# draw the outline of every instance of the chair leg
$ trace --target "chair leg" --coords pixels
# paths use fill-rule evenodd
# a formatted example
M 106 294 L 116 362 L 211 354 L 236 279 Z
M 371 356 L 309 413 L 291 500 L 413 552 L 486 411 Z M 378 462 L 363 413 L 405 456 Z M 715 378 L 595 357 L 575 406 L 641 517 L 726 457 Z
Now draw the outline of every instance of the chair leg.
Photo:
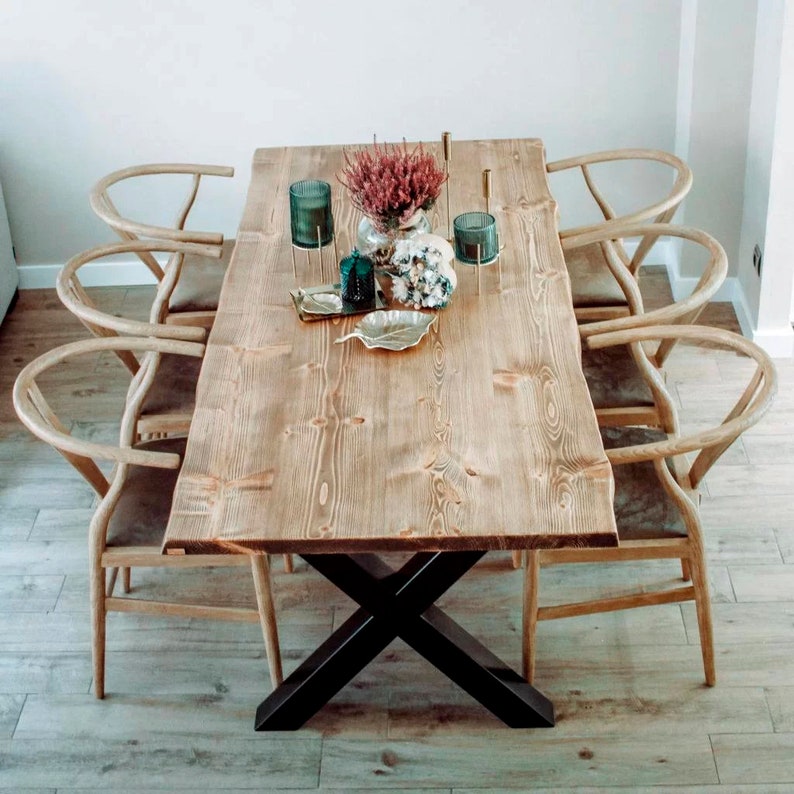
M 252 573 L 255 587 L 261 625 L 263 633 L 270 672 L 271 681 L 274 688 L 280 685 L 283 679 L 281 659 L 275 609 L 273 602 L 268 557 L 263 554 L 255 554 L 251 556 Z
M 695 601 L 706 684 L 713 687 L 716 683 L 716 674 L 713 641 L 713 630 L 708 580 L 706 572 L 705 559 L 701 553 L 700 559 L 690 558 L 688 567 L 691 574 L 695 592 Z
M 681 562 L 682 577 L 684 581 L 691 581 L 691 575 L 690 571 L 689 562 L 687 559 L 682 558 L 680 562 Z
M 522 565 L 522 551 L 513 551 L 511 552 L 513 568 L 518 570 Z
M 105 571 L 97 561 L 92 566 L 91 575 L 91 594 L 92 651 L 95 697 L 103 700 L 105 692 L 105 648 L 106 626 L 105 591 Z
M 108 580 L 105 590 L 106 597 L 112 597 L 116 582 L 119 570 L 116 566 L 110 570 L 109 582 Z
M 286 573 L 293 573 L 294 571 L 293 556 L 290 554 L 284 554 L 283 557 L 284 564 L 284 568 Z
M 122 576 L 123 592 L 128 595 L 131 591 L 131 571 L 130 567 L 123 567 L 122 570 Z
M 540 565 L 540 552 L 533 550 L 528 550 L 524 553 L 524 567 L 523 616 L 522 637 L 523 641 L 522 664 L 523 675 L 530 684 L 534 682 L 535 670 L 535 640 L 538 611 L 538 596 Z

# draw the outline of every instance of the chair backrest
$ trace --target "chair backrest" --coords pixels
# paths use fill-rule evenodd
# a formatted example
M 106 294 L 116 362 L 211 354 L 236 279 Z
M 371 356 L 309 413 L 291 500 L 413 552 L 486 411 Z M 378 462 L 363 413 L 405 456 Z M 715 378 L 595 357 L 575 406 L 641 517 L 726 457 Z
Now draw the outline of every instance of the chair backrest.
M 134 449 L 133 444 L 137 434 L 136 427 L 141 405 L 154 377 L 161 354 L 168 353 L 201 357 L 204 353 L 204 344 L 152 338 L 114 337 L 81 340 L 58 347 L 42 355 L 23 368 L 16 380 L 13 392 L 13 403 L 19 419 L 34 435 L 50 444 L 70 462 L 100 496 L 105 496 L 111 484 L 97 464 L 97 460 L 109 460 L 121 465 L 127 464 L 177 469 L 181 458 L 177 454 Z M 60 420 L 51 408 L 38 385 L 40 377 L 56 366 L 87 354 L 100 354 L 107 351 L 127 351 L 142 354 L 141 365 L 131 381 L 121 416 L 120 438 L 119 445 L 102 444 L 78 438 L 70 433 L 66 422 Z
M 684 466 L 689 483 L 693 488 L 697 487 L 710 468 L 740 435 L 759 421 L 771 406 L 777 387 L 777 374 L 772 360 L 759 346 L 739 335 L 722 329 L 704 326 L 690 325 L 686 326 L 648 326 L 588 336 L 584 343 L 595 350 L 615 345 L 638 344 L 651 341 L 660 342 L 664 340 L 686 340 L 698 346 L 730 350 L 753 360 L 756 366 L 746 385 L 721 423 L 716 427 L 683 436 L 676 434 L 663 441 L 607 450 L 607 456 L 613 465 L 649 460 L 660 462 L 668 458 L 678 458 L 679 464 Z M 691 452 L 697 453 L 690 465 L 682 455 Z
M 599 208 L 604 218 L 604 222 L 574 227 L 560 231 L 560 238 L 577 237 L 587 232 L 595 232 L 602 229 L 646 221 L 658 223 L 668 223 L 673 217 L 678 207 L 692 187 L 692 172 L 688 165 L 681 159 L 667 152 L 650 149 L 623 149 L 591 153 L 546 164 L 548 173 L 553 173 L 576 168 L 580 169 L 589 192 Z M 673 185 L 667 194 L 657 201 L 621 215 L 617 214 L 596 183 L 591 170 L 592 166 L 605 163 L 632 160 L 654 162 L 669 166 L 674 172 Z M 635 275 L 657 238 L 650 232 L 639 243 L 632 257 L 628 256 L 621 243 L 618 247 L 618 252 L 627 267 Z M 614 239 L 619 240 L 617 233 Z
M 629 316 L 583 324 L 579 326 L 580 335 L 585 338 L 599 334 L 653 325 L 682 324 L 695 322 L 706 305 L 723 283 L 728 271 L 727 255 L 717 240 L 701 230 L 669 224 L 647 224 L 622 224 L 581 234 L 561 241 L 564 249 L 597 243 L 601 246 L 610 270 L 623 291 L 630 310 Z M 645 312 L 638 284 L 617 252 L 613 234 L 623 239 L 636 237 L 643 238 L 652 233 L 657 237 L 671 237 L 691 242 L 702 247 L 708 255 L 708 261 L 695 287 L 689 296 L 658 309 Z M 655 363 L 660 367 L 672 350 L 678 338 L 670 337 L 661 341 L 655 353 Z
M 58 295 L 68 310 L 76 316 L 93 335 L 103 337 L 122 335 L 159 338 L 201 342 L 206 338 L 206 328 L 164 323 L 169 299 L 179 277 L 185 254 L 191 254 L 217 258 L 221 255 L 221 247 L 166 241 L 128 241 L 92 248 L 71 258 L 59 273 L 56 284 Z M 147 322 L 122 317 L 100 310 L 90 297 L 80 279 L 80 271 L 84 266 L 103 258 L 120 254 L 142 252 L 152 256 L 158 253 L 169 254 L 169 260 L 165 267 L 152 304 Z M 137 360 L 132 352 L 119 348 L 114 351 L 133 375 L 139 369 Z
M 227 166 L 196 164 L 145 164 L 122 169 L 107 175 L 96 183 L 90 193 L 90 205 L 95 214 L 107 223 L 124 240 L 135 240 L 143 238 L 221 246 L 224 238 L 222 233 L 185 230 L 184 226 L 195 201 L 202 176 L 233 177 L 234 168 Z M 117 183 L 129 179 L 163 174 L 182 175 L 192 175 L 191 188 L 171 227 L 148 224 L 124 217 L 120 214 L 109 195 L 110 188 Z M 159 264 L 147 251 L 140 251 L 139 257 L 159 280 L 163 276 Z

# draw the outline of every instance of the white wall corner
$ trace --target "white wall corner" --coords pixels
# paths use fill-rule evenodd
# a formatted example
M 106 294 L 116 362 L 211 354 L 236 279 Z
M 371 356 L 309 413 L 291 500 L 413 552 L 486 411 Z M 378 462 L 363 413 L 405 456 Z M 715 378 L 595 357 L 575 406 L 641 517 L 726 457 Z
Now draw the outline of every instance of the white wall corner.
M 774 357 L 791 357 L 794 352 L 794 334 L 790 325 L 794 316 L 794 282 L 790 252 L 794 243 L 794 231 L 791 224 L 791 211 L 794 206 L 792 133 L 794 129 L 794 103 L 791 99 L 793 83 L 791 73 L 794 66 L 794 20 L 792 0 L 763 0 L 757 4 L 753 77 L 737 282 L 734 305 L 743 333 L 756 342 Z M 757 244 L 763 254 L 763 268 L 759 278 L 754 266 L 754 249 Z
M 773 358 L 786 359 L 790 359 L 794 354 L 794 331 L 790 325 L 786 325 L 776 329 L 762 329 L 753 331 L 749 337 Z
M 86 287 L 153 285 L 157 281 L 147 267 L 138 258 L 121 260 L 90 262 L 80 268 L 79 274 L 80 282 Z M 20 289 L 32 289 L 55 288 L 57 276 L 63 264 L 41 264 L 39 265 L 22 265 L 18 267 Z
M 676 155 L 687 161 L 689 156 L 692 110 L 697 19 L 697 0 L 682 0 L 680 22 L 679 52 L 675 136 L 674 150 Z M 680 216 L 682 222 L 685 208 L 682 208 Z
M 756 343 L 774 358 L 791 358 L 794 354 L 794 331 L 790 324 L 784 324 L 777 328 L 755 328 L 753 324 L 753 314 L 750 308 L 750 304 L 738 278 L 729 276 L 724 282 L 712 299 L 712 302 L 732 302 L 742 334 Z M 697 284 L 697 278 L 681 276 L 678 267 L 679 261 L 675 255 L 675 247 L 667 243 L 672 252 L 664 261 L 666 265 L 674 299 L 679 300 L 689 295 Z
M 787 322 L 776 328 L 765 327 L 755 328 L 750 304 L 739 280 L 735 279 L 735 294 L 732 301 L 743 335 L 755 342 L 773 358 L 790 358 L 794 356 L 794 329 Z

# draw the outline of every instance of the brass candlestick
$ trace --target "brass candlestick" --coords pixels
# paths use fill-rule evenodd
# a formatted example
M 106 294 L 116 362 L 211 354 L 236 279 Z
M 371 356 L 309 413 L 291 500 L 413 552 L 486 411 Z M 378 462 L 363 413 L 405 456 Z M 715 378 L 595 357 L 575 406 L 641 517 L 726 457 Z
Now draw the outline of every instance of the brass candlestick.
M 451 133 L 447 131 L 442 132 L 442 139 L 444 162 L 444 168 L 446 177 L 445 182 L 446 205 L 448 224 L 448 240 L 452 241 L 452 222 L 450 206 L 450 191 L 449 187 L 450 173 L 451 149 Z
M 480 295 L 481 293 L 481 247 L 480 243 L 477 243 L 477 261 L 476 265 L 477 281 L 477 294 Z
M 491 214 L 492 178 L 492 174 L 491 169 L 484 169 L 482 173 L 482 187 L 485 204 L 485 209 L 486 213 Z M 502 269 L 501 254 L 502 248 L 499 241 L 498 228 L 496 235 L 497 255 L 496 259 L 497 263 L 498 283 L 499 289 L 501 292 L 502 280 Z
M 323 251 L 326 246 L 333 244 L 334 254 L 334 261 L 339 261 L 336 234 L 334 233 L 331 243 L 322 244 L 322 229 L 319 225 L 316 227 L 317 237 L 317 243 L 316 247 L 305 247 L 292 244 L 291 249 L 291 255 L 293 274 L 294 280 L 298 281 L 296 256 L 295 254 L 296 250 L 304 251 L 306 256 L 306 263 L 307 271 L 310 271 L 312 267 L 312 260 L 311 251 L 316 250 L 318 254 L 320 283 L 324 283 L 325 277 L 325 269 Z M 332 265 L 331 272 L 333 279 L 333 267 Z
M 490 214 L 490 205 L 492 185 L 491 178 L 491 169 L 485 169 L 482 173 L 482 183 L 483 195 L 485 199 L 485 209 L 486 213 Z
M 323 256 L 322 249 L 322 234 L 321 227 L 317 226 L 318 251 L 320 271 L 320 283 L 325 283 L 324 270 Z

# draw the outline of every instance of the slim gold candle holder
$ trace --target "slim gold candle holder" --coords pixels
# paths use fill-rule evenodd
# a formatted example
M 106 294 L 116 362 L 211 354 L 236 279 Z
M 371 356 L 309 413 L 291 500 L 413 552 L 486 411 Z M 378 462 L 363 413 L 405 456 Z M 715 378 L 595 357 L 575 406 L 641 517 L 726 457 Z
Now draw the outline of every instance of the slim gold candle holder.
M 499 255 L 497 259 L 498 286 L 500 293 L 502 288 L 502 258 L 501 253 L 502 249 L 498 234 L 497 232 L 497 244 L 499 247 Z
M 334 253 L 334 262 L 338 262 L 339 259 L 336 236 L 334 233 L 331 243 L 322 244 L 322 229 L 319 225 L 316 227 L 317 237 L 317 245 L 310 248 L 293 244 L 291 246 L 291 255 L 293 276 L 296 281 L 298 280 L 296 255 L 296 251 L 300 251 L 305 252 L 307 272 L 312 270 L 312 251 L 316 250 L 318 254 L 319 272 L 320 283 L 324 283 L 325 277 L 325 266 L 323 252 L 325 248 L 332 244 Z M 331 270 L 332 279 L 334 276 L 335 271 L 332 261 Z
M 321 227 L 317 226 L 318 252 L 320 272 L 320 283 L 325 283 L 324 268 L 323 258 L 322 241 L 322 236 Z
M 482 173 L 482 184 L 483 194 L 485 201 L 485 210 L 490 215 L 491 211 L 490 207 L 491 201 L 492 184 L 491 177 L 491 169 L 485 169 Z
M 492 174 L 491 169 L 484 169 L 482 173 L 482 187 L 486 213 L 491 214 L 492 180 Z M 497 258 L 498 286 L 500 292 L 502 285 L 502 260 L 501 253 L 503 249 L 499 239 L 498 229 L 497 231 Z
M 481 293 L 481 246 L 478 242 L 477 246 L 477 261 L 476 265 L 477 281 L 477 294 L 480 295 Z
M 445 183 L 446 205 L 448 225 L 448 235 L 447 239 L 451 242 L 453 237 L 450 195 L 450 186 L 449 188 L 450 176 L 451 148 L 451 133 L 447 131 L 442 132 L 442 141 L 444 161 L 444 169 L 446 177 Z

